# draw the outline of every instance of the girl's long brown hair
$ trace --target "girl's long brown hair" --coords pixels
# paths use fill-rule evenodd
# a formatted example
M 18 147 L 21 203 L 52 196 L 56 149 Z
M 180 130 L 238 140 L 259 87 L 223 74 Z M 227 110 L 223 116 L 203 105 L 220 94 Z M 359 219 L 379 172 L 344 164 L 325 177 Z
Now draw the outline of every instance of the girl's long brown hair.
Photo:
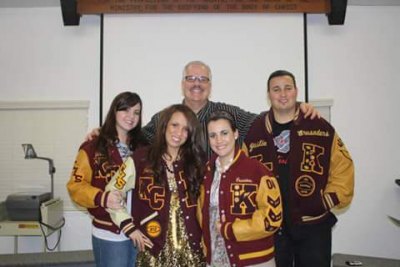
M 143 143 L 143 138 L 141 134 L 142 114 L 142 103 L 141 99 L 138 94 L 131 92 L 124 92 L 117 95 L 112 102 L 108 112 L 104 123 L 100 130 L 100 132 L 96 146 L 96 150 L 102 154 L 109 158 L 108 151 L 108 147 L 114 144 L 119 141 L 117 132 L 116 127 L 116 115 L 117 111 L 127 110 L 139 103 L 141 107 L 140 114 L 138 123 L 135 128 L 134 128 L 128 132 L 128 144 L 127 144 L 131 151 L 133 151 L 137 148 L 139 144 Z
M 149 152 L 148 157 L 152 169 L 154 173 L 155 183 L 165 185 L 166 181 L 162 179 L 162 173 L 166 170 L 162 161 L 163 155 L 167 153 L 167 145 L 165 135 L 168 123 L 174 113 L 179 112 L 183 114 L 187 120 L 188 126 L 188 136 L 186 142 L 180 147 L 178 156 L 183 160 L 184 171 L 188 181 L 187 182 L 190 197 L 194 200 L 198 198 L 199 190 L 203 178 L 205 162 L 205 154 L 202 148 L 203 143 L 200 124 L 196 116 L 192 110 L 186 106 L 178 103 L 177 105 L 173 105 L 163 110 L 160 116 L 160 119 L 154 140 Z

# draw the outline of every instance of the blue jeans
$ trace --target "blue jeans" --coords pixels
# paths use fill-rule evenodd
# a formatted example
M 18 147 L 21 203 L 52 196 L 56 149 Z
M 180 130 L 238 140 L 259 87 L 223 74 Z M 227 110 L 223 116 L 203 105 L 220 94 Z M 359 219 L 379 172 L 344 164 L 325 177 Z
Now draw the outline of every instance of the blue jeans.
M 94 256 L 97 267 L 131 267 L 135 266 L 137 251 L 133 244 L 131 240 L 121 241 L 110 241 L 102 239 L 92 236 L 92 243 Z

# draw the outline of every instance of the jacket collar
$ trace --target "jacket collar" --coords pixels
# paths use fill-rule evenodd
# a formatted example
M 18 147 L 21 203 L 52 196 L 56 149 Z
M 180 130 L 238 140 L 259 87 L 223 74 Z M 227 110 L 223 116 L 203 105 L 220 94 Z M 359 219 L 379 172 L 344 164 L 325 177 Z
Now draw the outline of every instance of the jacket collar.
M 273 130 L 274 113 L 272 107 L 270 110 L 262 114 L 266 115 L 262 117 L 266 118 L 265 119 L 265 123 L 266 129 L 269 134 L 272 134 Z M 294 119 L 293 118 L 294 125 L 298 125 L 304 118 L 304 113 L 301 111 L 299 102 L 296 105 L 296 109 Z
M 245 155 L 244 151 L 242 149 L 241 150 L 237 144 L 235 147 L 235 152 L 233 160 L 228 170 L 228 171 L 233 168 L 232 167 L 236 165 L 236 163 L 242 159 Z M 209 165 L 213 171 L 215 168 L 216 160 L 218 157 L 218 155 L 214 153 L 213 153 L 210 159 L 209 164 Z

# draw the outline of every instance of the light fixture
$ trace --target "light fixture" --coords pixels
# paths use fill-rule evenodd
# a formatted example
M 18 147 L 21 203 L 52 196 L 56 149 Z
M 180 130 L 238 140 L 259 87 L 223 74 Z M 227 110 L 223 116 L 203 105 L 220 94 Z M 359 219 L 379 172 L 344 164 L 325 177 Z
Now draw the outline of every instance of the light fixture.
M 56 170 L 54 166 L 53 160 L 49 158 L 45 157 L 41 157 L 37 156 L 32 144 L 22 144 L 23 149 L 25 154 L 25 159 L 40 159 L 45 160 L 49 162 L 49 173 L 51 177 L 51 198 L 54 198 L 54 174 Z

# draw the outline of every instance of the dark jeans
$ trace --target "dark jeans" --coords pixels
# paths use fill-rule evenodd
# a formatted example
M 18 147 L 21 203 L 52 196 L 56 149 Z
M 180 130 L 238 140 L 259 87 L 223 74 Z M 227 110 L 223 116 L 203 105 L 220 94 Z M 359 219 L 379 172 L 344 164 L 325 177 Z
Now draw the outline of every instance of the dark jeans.
M 131 240 L 121 241 L 110 241 L 102 239 L 97 238 L 93 236 L 92 237 L 93 252 L 94 254 L 96 265 L 98 267 L 131 267 L 135 266 L 137 251 L 133 244 Z
M 330 267 L 331 263 L 331 252 L 332 230 L 332 226 L 336 223 L 336 218 L 334 216 L 321 224 L 311 225 L 304 225 L 292 227 L 290 230 L 282 229 L 275 234 L 275 258 L 277 267 Z

